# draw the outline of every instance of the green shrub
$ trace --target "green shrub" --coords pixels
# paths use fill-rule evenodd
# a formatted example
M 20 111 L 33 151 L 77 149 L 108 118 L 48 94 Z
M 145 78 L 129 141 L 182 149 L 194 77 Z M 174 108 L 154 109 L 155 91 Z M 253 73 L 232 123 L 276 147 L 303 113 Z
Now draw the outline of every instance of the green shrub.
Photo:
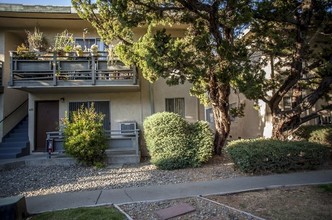
M 104 163 L 106 157 L 105 152 L 107 145 L 102 123 L 104 115 L 96 113 L 93 105 L 89 108 L 84 108 L 83 104 L 78 111 L 73 112 L 71 116 L 71 121 L 66 117 L 64 121 L 64 132 L 65 138 L 64 147 L 67 153 L 71 155 L 81 162 L 87 165 L 100 166 Z
M 332 125 L 304 125 L 306 126 L 301 126 L 295 134 L 295 136 L 308 141 L 315 142 L 332 146 Z
M 145 138 L 148 150 L 151 157 L 151 163 L 155 165 L 159 168 L 168 170 L 189 167 L 193 167 L 201 165 L 201 163 L 206 162 L 212 155 L 212 146 L 213 142 L 212 138 L 212 134 L 207 124 L 200 122 L 193 124 L 189 124 L 180 116 L 174 113 L 166 112 L 157 113 L 145 119 L 144 124 L 144 130 Z
M 314 169 L 320 166 L 328 160 L 329 150 L 326 146 L 320 144 L 303 141 L 284 141 L 264 139 L 251 139 L 249 140 L 239 140 L 230 142 L 227 146 L 226 150 L 234 162 L 236 167 L 240 169 L 241 171 L 249 173 L 276 172 L 276 173 L 285 172 L 293 170 Z
M 213 134 L 209 126 L 208 122 L 204 121 L 199 121 L 192 124 L 189 124 L 189 134 L 188 141 L 190 146 L 194 151 L 194 156 L 192 159 L 192 166 L 197 167 L 202 165 L 200 164 L 207 162 L 211 157 L 213 153 Z

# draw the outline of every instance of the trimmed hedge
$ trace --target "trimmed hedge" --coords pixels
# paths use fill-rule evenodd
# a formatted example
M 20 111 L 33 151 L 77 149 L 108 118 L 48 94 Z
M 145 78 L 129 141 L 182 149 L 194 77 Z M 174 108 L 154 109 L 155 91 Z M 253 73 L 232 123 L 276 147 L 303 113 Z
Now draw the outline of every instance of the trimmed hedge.
M 304 139 L 311 142 L 315 142 L 332 146 L 332 125 L 304 125 L 306 126 L 302 126 L 295 132 L 295 136 L 299 138 Z
M 207 161 L 212 157 L 213 143 L 213 135 L 207 123 L 203 122 L 197 122 L 193 124 L 190 124 L 177 114 L 168 112 L 160 112 L 146 118 L 143 125 L 144 127 L 144 133 L 148 151 L 151 157 L 151 163 L 155 165 L 159 168 L 169 170 L 188 167 L 196 167 Z
M 272 172 L 278 173 L 291 171 L 295 170 L 314 169 L 328 161 L 329 149 L 324 145 L 303 141 L 285 141 L 266 139 L 248 139 L 246 140 L 239 140 L 230 142 L 227 146 L 226 150 L 235 164 L 235 166 L 243 172 L 250 173 L 259 173 Z

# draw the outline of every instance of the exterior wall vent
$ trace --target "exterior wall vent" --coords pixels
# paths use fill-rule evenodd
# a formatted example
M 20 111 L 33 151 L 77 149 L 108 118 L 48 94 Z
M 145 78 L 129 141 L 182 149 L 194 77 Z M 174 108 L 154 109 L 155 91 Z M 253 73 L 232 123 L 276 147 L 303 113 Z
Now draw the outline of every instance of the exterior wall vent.
M 136 122 L 132 121 L 128 122 L 121 122 L 120 125 L 121 134 L 129 134 L 134 133 L 134 132 L 137 128 Z

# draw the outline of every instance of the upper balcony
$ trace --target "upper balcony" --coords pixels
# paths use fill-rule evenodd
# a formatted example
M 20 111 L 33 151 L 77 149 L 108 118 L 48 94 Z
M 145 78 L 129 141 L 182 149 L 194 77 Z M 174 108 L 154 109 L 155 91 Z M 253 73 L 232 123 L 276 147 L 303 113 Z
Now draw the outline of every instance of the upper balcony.
M 130 91 L 137 91 L 139 86 L 137 70 L 135 66 L 126 66 L 117 58 L 109 59 L 106 52 L 99 52 L 95 55 L 87 52 L 80 56 L 73 52 L 60 55 L 56 53 L 31 53 L 24 55 L 19 55 L 15 52 L 10 52 L 11 62 L 9 88 L 19 89 L 30 92 L 80 92 L 88 90 L 92 92 Z

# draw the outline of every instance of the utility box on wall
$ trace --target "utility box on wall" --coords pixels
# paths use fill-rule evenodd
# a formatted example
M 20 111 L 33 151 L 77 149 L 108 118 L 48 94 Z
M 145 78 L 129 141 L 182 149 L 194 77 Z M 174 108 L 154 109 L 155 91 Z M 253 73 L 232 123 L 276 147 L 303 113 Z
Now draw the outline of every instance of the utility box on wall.
M 121 134 L 130 134 L 134 133 L 137 128 L 137 123 L 134 121 L 127 121 L 125 122 L 120 122 L 120 128 Z

